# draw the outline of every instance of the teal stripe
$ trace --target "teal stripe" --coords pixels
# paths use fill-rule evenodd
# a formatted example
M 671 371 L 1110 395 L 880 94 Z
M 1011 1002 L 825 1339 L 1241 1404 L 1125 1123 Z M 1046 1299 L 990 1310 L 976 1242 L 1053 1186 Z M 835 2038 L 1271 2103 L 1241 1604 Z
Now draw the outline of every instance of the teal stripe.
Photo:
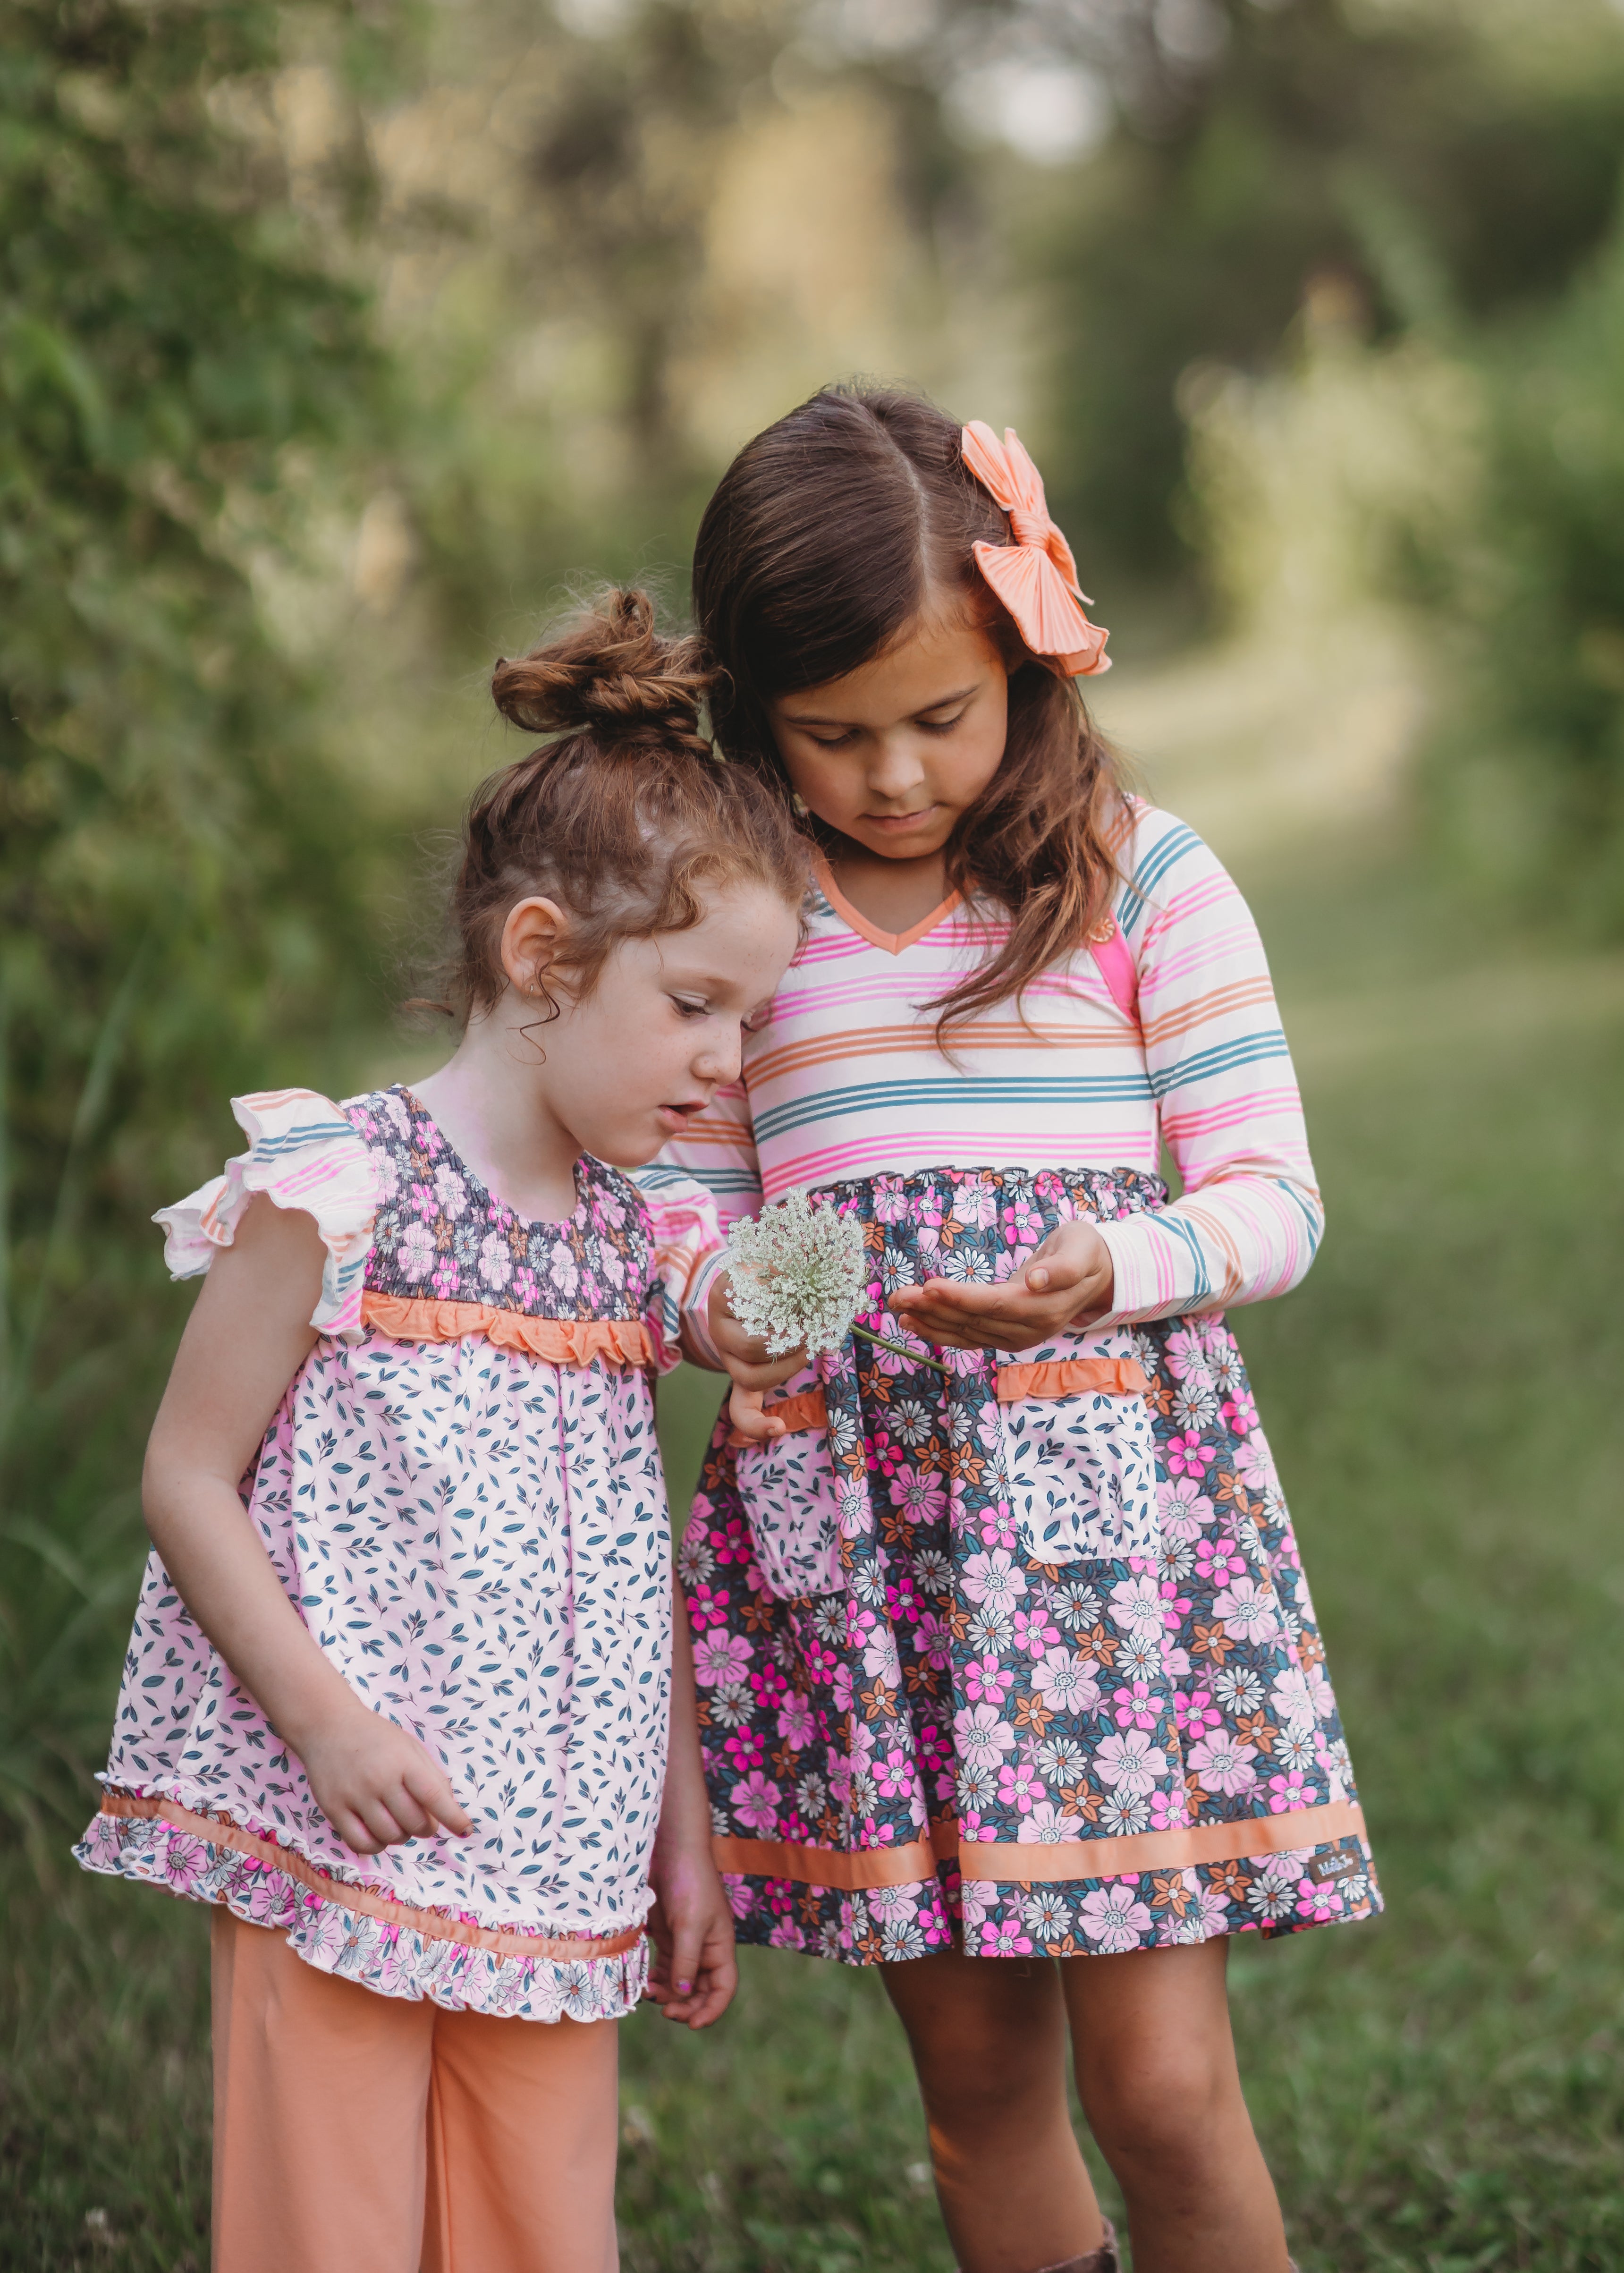
M 1197 1054 L 1153 1075 L 1154 1092 L 1158 1099 L 1165 1098 L 1174 1088 L 1205 1081 L 1242 1067 L 1291 1056 L 1283 1030 L 1276 1029 L 1273 1032 L 1244 1037 Z
M 347 1120 L 333 1123 L 300 1124 L 281 1135 L 253 1139 L 253 1150 L 258 1156 L 276 1156 L 302 1149 L 315 1142 L 326 1142 L 337 1137 L 357 1138 L 355 1129 Z
M 1130 936 L 1137 928 L 1145 911 L 1149 893 L 1178 860 L 1193 849 L 1201 849 L 1201 839 L 1186 825 L 1179 823 L 1149 852 L 1126 883 L 1117 918 L 1123 931 Z

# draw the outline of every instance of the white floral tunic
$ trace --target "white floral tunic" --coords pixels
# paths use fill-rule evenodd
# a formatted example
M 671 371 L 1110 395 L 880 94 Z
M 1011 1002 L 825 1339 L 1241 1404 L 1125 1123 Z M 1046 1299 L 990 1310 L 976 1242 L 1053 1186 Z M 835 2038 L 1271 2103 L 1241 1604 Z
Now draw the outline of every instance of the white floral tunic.
M 676 1320 L 692 1269 L 718 1240 L 711 1202 L 696 1185 L 645 1198 L 621 1174 L 583 1157 L 568 1222 L 526 1222 L 484 1189 L 410 1092 L 398 1087 L 338 1105 L 301 1090 L 233 1100 L 251 1145 L 220 1177 L 161 1216 L 176 1276 L 203 1272 L 256 1191 L 313 1215 L 328 1250 L 315 1349 L 290 1385 L 243 1491 L 276 1570 L 308 1628 L 362 1699 L 420 1738 L 444 1766 L 476 1827 L 469 1839 L 422 1838 L 365 1858 L 345 1847 L 318 1809 L 301 1766 L 191 1618 L 155 1554 L 149 1562 L 125 1666 L 102 1807 L 76 1853 L 88 1869 L 153 1882 L 281 1930 L 306 1961 L 387 1994 L 531 2019 L 617 2017 L 635 2004 L 646 1976 L 647 1874 L 664 1774 L 670 1662 L 669 1515 L 655 1434 L 650 1374 L 677 1362 Z

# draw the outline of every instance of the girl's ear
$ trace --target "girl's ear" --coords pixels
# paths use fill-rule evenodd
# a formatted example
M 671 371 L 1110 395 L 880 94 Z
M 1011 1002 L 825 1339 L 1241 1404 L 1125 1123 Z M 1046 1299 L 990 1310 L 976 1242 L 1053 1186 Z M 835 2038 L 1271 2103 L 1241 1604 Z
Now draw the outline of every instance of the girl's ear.
M 538 995 L 543 991 L 547 971 L 558 962 L 563 943 L 571 927 L 568 915 L 557 903 L 543 896 L 533 896 L 515 903 L 505 919 L 500 941 L 500 960 L 510 984 L 521 995 Z

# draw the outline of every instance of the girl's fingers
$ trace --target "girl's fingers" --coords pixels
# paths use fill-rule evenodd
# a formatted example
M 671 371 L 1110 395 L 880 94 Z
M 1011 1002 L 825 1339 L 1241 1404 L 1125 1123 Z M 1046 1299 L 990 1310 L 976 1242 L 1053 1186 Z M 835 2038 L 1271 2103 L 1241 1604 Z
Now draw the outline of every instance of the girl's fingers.
M 730 1422 L 735 1432 L 750 1443 L 768 1443 L 784 1433 L 784 1422 L 767 1416 L 762 1410 L 764 1392 L 736 1384 L 730 1395 Z
M 462 1837 L 473 1833 L 474 1820 L 459 1802 L 447 1776 L 425 1752 L 421 1766 L 414 1766 L 405 1779 L 405 1789 L 427 1812 L 431 1821 L 453 1836 Z

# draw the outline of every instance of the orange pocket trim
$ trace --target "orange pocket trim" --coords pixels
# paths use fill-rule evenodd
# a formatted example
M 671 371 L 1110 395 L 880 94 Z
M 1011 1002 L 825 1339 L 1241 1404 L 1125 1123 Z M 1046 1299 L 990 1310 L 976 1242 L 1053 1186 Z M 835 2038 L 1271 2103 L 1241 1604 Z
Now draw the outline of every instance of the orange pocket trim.
M 823 1389 L 812 1389 L 763 1407 L 764 1416 L 782 1420 L 787 1433 L 808 1432 L 823 1429 L 827 1424 L 827 1399 Z M 752 1442 L 735 1430 L 730 1432 L 729 1441 L 731 1447 L 737 1450 Z
M 557 1320 L 532 1317 L 484 1304 L 403 1298 L 368 1289 L 362 1295 L 363 1323 L 392 1339 L 423 1342 L 451 1341 L 478 1335 L 499 1347 L 521 1350 L 549 1363 L 584 1366 L 597 1361 L 640 1368 L 653 1362 L 650 1338 L 640 1319 Z
M 997 1369 L 996 1393 L 1001 1405 L 1032 1399 L 1059 1399 L 1092 1391 L 1115 1396 L 1144 1396 L 1149 1389 L 1149 1378 L 1137 1361 L 1115 1359 L 1074 1359 L 1002 1366 Z

